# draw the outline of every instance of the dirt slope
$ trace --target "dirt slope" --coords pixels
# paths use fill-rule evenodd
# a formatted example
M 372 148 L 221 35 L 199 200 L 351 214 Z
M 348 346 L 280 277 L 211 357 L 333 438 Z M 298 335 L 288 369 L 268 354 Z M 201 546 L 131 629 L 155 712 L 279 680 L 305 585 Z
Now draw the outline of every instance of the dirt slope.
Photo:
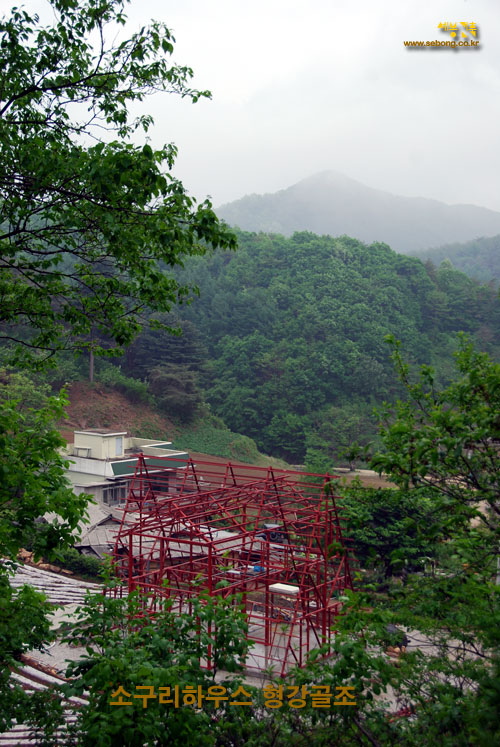
M 62 436 L 69 442 L 73 442 L 73 431 L 94 428 L 107 428 L 119 431 L 126 431 L 130 434 L 138 437 L 153 438 L 172 440 L 178 431 L 168 418 L 155 412 L 152 408 L 142 403 L 133 403 L 124 395 L 114 390 L 97 383 L 80 381 L 72 384 L 69 388 L 68 392 L 70 404 L 66 409 L 68 419 L 60 422 L 59 427 Z

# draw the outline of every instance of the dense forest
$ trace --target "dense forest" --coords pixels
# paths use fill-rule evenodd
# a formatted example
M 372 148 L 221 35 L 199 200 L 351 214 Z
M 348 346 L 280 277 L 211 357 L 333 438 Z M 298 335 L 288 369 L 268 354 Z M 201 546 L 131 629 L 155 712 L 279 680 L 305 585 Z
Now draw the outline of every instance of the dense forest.
M 500 279 L 500 235 L 495 236 L 479 238 L 467 242 L 450 244 L 418 252 L 417 256 L 424 261 L 429 260 L 438 266 L 443 261 L 449 261 L 458 270 L 484 283 L 493 282 L 498 283 Z
M 342 461 L 344 451 L 354 442 L 365 443 L 377 435 L 373 407 L 400 394 L 384 336 L 390 333 L 400 339 L 413 362 L 434 364 L 442 383 L 448 379 L 459 330 L 476 338 L 482 348 L 497 356 L 500 350 L 497 331 L 500 318 L 500 305 L 495 290 L 473 281 L 446 263 L 438 269 L 417 259 L 399 255 L 384 244 L 367 245 L 348 237 L 333 238 L 302 232 L 288 239 L 280 235 L 239 233 L 239 251 L 190 258 L 178 275 L 179 282 L 200 287 L 200 297 L 176 310 L 180 317 L 159 317 L 185 330 L 180 338 L 161 331 L 144 331 L 120 363 L 125 374 L 148 381 L 151 389 L 174 413 L 192 415 L 203 397 L 232 430 L 253 437 L 262 451 L 296 462 L 305 461 L 321 466 Z

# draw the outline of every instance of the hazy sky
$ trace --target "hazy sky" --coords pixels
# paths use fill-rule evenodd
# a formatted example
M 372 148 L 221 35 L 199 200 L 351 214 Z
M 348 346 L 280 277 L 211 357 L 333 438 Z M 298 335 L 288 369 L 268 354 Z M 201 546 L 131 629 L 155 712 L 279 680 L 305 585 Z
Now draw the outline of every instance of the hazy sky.
M 165 0 L 132 0 L 127 10 L 131 29 L 153 18 L 166 22 L 178 40 L 172 59 L 195 69 L 194 86 L 211 89 L 214 99 L 195 104 L 163 94 L 145 103 L 156 119 L 151 143 L 175 142 L 180 150 L 175 172 L 198 199 L 211 194 L 215 206 L 253 192 L 273 192 L 321 170 L 335 169 L 368 185 L 398 194 L 429 197 L 452 203 L 472 203 L 500 210 L 500 0 L 439 0 L 426 4 L 413 0 Z M 403 40 L 443 40 L 451 38 L 437 29 L 438 22 L 473 22 L 480 28 L 480 49 L 442 49 L 408 50 Z

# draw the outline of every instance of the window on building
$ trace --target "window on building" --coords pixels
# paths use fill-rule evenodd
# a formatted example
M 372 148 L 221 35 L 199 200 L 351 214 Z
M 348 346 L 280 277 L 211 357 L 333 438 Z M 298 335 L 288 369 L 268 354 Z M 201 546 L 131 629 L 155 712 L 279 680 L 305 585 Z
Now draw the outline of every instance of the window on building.
M 112 486 L 103 488 L 102 493 L 102 499 L 103 503 L 109 506 L 112 506 L 125 501 L 127 496 L 127 489 L 126 485 L 121 485 L 117 486 Z
M 116 456 L 121 456 L 123 453 L 123 439 L 120 435 L 120 437 L 116 437 L 116 441 L 115 450 Z

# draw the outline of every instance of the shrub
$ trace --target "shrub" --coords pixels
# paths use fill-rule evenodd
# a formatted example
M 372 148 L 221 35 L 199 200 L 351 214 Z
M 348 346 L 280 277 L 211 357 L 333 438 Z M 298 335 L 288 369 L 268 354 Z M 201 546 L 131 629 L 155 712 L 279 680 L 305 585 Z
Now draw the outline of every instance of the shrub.
M 98 376 L 100 382 L 115 389 L 128 397 L 133 402 L 139 402 L 147 404 L 154 404 L 154 399 L 150 393 L 147 384 L 139 380 L 126 376 L 119 367 L 108 364 L 101 366 Z
M 75 548 L 69 548 L 58 552 L 56 561 L 59 566 L 82 576 L 88 576 L 94 578 L 99 578 L 103 567 L 103 562 L 97 558 L 91 556 L 81 555 Z

